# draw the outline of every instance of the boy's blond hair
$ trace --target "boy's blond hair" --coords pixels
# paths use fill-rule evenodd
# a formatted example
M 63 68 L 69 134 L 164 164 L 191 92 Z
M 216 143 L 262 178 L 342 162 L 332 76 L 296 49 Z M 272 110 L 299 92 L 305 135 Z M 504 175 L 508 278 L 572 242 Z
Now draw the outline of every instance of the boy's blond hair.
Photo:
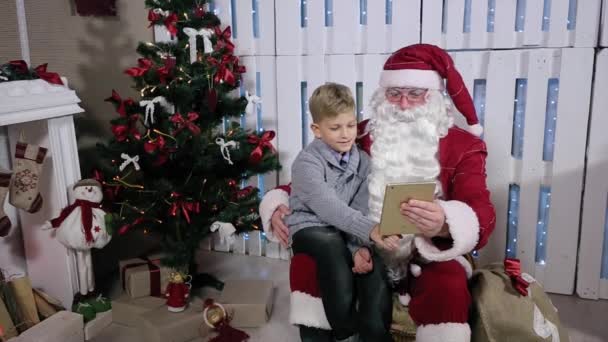
M 314 123 L 317 123 L 326 118 L 332 118 L 349 111 L 354 113 L 355 103 L 350 89 L 345 85 L 334 83 L 327 83 L 315 89 L 309 100 L 309 107 Z

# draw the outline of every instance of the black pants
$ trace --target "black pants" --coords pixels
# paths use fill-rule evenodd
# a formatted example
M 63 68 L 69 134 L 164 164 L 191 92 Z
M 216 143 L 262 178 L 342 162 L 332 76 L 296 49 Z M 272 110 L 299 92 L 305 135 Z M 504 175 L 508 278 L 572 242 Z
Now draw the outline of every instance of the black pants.
M 311 227 L 298 231 L 293 237 L 293 252 L 306 254 L 314 258 L 317 264 L 319 286 L 326 315 L 333 331 L 326 331 L 314 328 L 300 326 L 300 335 L 303 342 L 323 342 L 344 339 L 358 332 L 362 342 L 375 342 L 392 341 L 389 330 L 392 317 L 392 311 L 391 292 L 389 287 L 383 262 L 377 253 L 372 253 L 374 266 L 373 270 L 363 275 L 352 273 L 353 259 L 341 232 L 333 228 L 325 227 Z

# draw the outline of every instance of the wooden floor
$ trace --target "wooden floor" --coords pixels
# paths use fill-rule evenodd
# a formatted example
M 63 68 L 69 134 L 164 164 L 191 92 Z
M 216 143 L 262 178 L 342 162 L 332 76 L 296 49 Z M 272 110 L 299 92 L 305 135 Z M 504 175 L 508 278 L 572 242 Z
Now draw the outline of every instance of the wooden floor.
M 276 288 L 272 316 L 268 324 L 258 329 L 246 329 L 247 333 L 251 336 L 250 342 L 294 342 L 299 341 L 297 329 L 288 323 L 289 293 L 288 265 L 286 261 L 271 259 L 263 257 L 253 257 L 217 252 L 200 252 L 200 265 L 209 265 L 205 270 L 224 280 L 229 279 L 270 279 L 274 281 Z M 569 329 L 571 341 L 576 342 L 599 342 L 608 341 L 608 325 L 605 317 L 608 312 L 608 301 L 594 301 L 584 300 L 573 296 L 551 295 L 554 305 L 558 308 L 562 321 Z M 146 342 L 139 338 L 136 329 L 114 324 L 107 328 L 92 341 L 97 342 Z M 217 291 L 206 290 L 204 295 L 213 298 L 218 296 Z M 206 341 L 201 338 L 192 341 Z

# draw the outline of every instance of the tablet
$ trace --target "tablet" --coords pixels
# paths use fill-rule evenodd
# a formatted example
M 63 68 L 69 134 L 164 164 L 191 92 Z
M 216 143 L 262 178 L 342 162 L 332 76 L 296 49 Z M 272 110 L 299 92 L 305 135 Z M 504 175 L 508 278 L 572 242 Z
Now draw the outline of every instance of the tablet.
M 403 217 L 400 212 L 400 204 L 411 199 L 433 202 L 436 182 L 421 182 L 419 183 L 408 183 L 390 184 L 386 185 L 385 194 L 383 204 L 383 209 L 381 214 L 380 231 L 381 235 L 410 234 L 419 233 L 415 225 Z

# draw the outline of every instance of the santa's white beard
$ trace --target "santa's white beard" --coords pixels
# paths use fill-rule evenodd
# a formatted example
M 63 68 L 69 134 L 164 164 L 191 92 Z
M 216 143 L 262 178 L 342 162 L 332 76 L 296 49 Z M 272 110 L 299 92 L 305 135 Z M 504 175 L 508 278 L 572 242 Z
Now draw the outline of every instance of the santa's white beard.
M 439 142 L 440 138 L 446 135 L 454 120 L 449 111 L 451 103 L 439 91 L 429 90 L 426 104 L 410 110 L 402 110 L 385 100 L 385 88 L 376 90 L 371 104 L 372 108 L 371 133 L 373 142 L 371 147 L 372 163 L 371 173 L 368 177 L 369 189 L 369 214 L 371 218 L 379 222 L 380 220 L 386 184 L 408 182 L 436 181 L 440 171 L 440 166 L 437 157 Z M 436 195 L 442 190 L 438 186 Z

